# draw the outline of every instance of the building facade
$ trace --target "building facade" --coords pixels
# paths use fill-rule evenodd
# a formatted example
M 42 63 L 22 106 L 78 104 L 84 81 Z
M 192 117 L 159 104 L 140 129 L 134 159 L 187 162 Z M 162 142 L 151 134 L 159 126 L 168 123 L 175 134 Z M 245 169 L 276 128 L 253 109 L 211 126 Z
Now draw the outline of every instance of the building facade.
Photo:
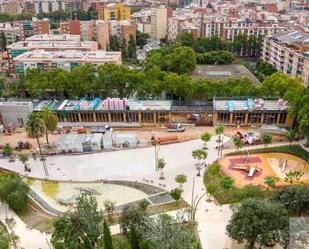
M 161 6 L 154 8 L 151 9 L 151 37 L 158 40 L 165 38 L 166 38 L 167 34 L 167 17 L 168 19 L 167 9 L 165 6 L 161 5 Z
M 300 77 L 303 83 L 307 85 L 309 84 L 309 35 L 302 32 L 297 31 L 288 33 L 273 35 L 264 39 L 262 58 L 265 61 L 271 64 L 277 68 L 277 70 L 282 71 L 293 77 Z
M 51 69 L 59 68 L 64 70 L 69 71 L 80 65 L 90 64 L 96 66 L 110 63 L 115 64 L 121 64 L 121 52 L 109 52 L 101 50 L 94 51 L 90 52 L 86 52 L 74 50 L 60 51 L 55 51 L 35 50 L 26 52 L 18 56 L 13 59 L 14 67 L 17 74 L 24 74 L 29 69 L 39 68 L 43 71 L 47 71 Z

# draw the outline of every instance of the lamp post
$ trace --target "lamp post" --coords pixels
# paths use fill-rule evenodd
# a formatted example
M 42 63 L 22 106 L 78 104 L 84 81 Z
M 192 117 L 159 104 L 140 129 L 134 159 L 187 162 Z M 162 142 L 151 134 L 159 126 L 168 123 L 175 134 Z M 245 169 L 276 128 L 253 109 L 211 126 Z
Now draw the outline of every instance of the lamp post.
M 151 142 L 154 146 L 155 160 L 155 171 L 158 171 L 158 156 L 160 148 L 160 144 L 159 146 L 158 143 L 154 133 L 153 133 L 151 137 Z

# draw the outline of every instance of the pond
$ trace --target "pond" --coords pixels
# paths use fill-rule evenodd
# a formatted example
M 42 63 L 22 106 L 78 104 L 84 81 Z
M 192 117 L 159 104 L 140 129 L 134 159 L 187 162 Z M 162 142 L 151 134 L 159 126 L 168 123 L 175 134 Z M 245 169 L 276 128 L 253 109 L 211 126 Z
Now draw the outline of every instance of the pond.
M 61 182 L 45 181 L 29 179 L 28 178 L 27 183 L 33 191 L 37 194 L 48 204 L 53 208 L 59 211 L 64 212 L 68 210 L 74 206 L 76 198 L 80 192 L 85 192 L 90 194 L 94 196 L 98 203 L 99 208 L 103 210 L 104 208 L 104 202 L 108 200 L 114 202 L 115 206 L 118 206 L 137 201 L 149 197 L 146 193 L 135 188 L 130 187 L 116 184 L 104 183 L 81 183 Z

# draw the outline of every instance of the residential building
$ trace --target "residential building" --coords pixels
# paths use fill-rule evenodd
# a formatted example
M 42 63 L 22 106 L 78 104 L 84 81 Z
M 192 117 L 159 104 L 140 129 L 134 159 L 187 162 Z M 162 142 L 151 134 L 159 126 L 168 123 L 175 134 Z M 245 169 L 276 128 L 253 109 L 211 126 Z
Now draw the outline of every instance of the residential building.
M 167 37 L 167 20 L 168 16 L 167 13 L 167 9 L 164 5 L 160 5 L 162 6 L 156 7 L 151 9 L 151 37 L 156 39 L 159 40 Z
M 112 20 L 130 20 L 131 16 L 131 11 L 130 7 L 123 5 L 125 4 L 119 3 L 111 3 L 100 6 L 99 5 L 98 12 L 98 17 L 99 19 L 107 21 Z
M 80 36 L 74 35 L 36 35 L 25 39 L 25 41 L 20 41 L 12 44 L 7 47 L 10 66 L 10 71 L 11 73 L 15 72 L 13 61 L 14 58 L 26 52 L 34 50 L 57 51 L 62 50 L 75 50 L 89 52 L 98 50 L 98 43 L 93 41 L 81 41 Z
M 81 34 L 81 30 L 80 21 L 78 20 L 71 20 L 67 22 L 60 23 L 60 33 L 63 34 L 75 35 L 79 35 Z
M 0 8 L 0 12 L 3 13 L 7 14 L 14 15 L 22 13 L 23 10 L 22 5 L 20 2 L 16 1 L 7 1 L 9 2 L 5 2 L 1 3 Z
M 109 40 L 110 36 L 109 27 L 109 23 L 102 20 L 97 20 L 95 24 L 95 33 L 94 33 L 96 40 L 99 44 L 101 49 L 106 50 L 109 48 Z
M 32 50 L 15 57 L 13 61 L 15 68 L 17 74 L 21 74 L 26 73 L 27 69 L 39 68 L 44 71 L 56 68 L 61 68 L 61 69 L 69 71 L 80 65 L 91 64 L 97 66 L 109 63 L 116 64 L 121 64 L 121 52 L 109 52 L 102 50 L 90 51 L 86 51 L 70 50 L 60 51 Z
M 298 31 L 288 33 L 280 34 L 276 34 L 265 38 L 263 46 L 262 59 L 267 62 L 275 66 L 277 69 L 286 73 L 293 77 L 300 77 L 304 84 L 309 84 L 309 34 Z
M 133 21 L 129 21 L 125 20 L 126 21 L 111 21 L 109 22 L 110 26 L 110 35 L 112 35 L 118 37 L 119 40 L 122 41 L 128 42 L 130 40 L 131 35 L 135 40 L 136 34 L 136 25 Z

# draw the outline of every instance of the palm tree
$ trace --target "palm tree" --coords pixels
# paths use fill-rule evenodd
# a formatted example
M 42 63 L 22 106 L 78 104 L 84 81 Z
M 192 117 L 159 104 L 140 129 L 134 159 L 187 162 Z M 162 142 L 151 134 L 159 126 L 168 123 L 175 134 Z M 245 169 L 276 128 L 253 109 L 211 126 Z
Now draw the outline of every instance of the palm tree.
M 225 126 L 221 125 L 215 128 L 215 130 L 216 135 L 220 136 L 218 138 L 218 155 L 220 154 L 221 142 L 221 136 L 224 132 L 224 127 Z M 223 143 L 223 138 L 222 141 Z
M 41 114 L 43 121 L 44 119 L 45 129 L 46 127 L 45 131 L 46 141 L 47 145 L 49 145 L 48 134 L 49 131 L 53 131 L 56 130 L 58 121 L 57 115 L 48 107 L 46 106 L 42 108 L 42 110 Z
M 165 178 L 163 172 L 164 166 L 165 168 L 166 163 L 164 159 L 165 158 L 161 158 L 158 160 L 158 164 L 157 166 L 160 171 L 161 171 L 159 179 L 163 180 Z
M 43 161 L 43 155 L 40 143 L 39 138 L 43 136 L 45 132 L 45 126 L 44 121 L 39 113 L 33 112 L 28 115 L 27 123 L 26 121 L 25 127 L 28 137 L 33 138 L 31 139 L 36 139 L 39 149 L 46 177 L 48 174 L 47 169 L 45 164 Z

